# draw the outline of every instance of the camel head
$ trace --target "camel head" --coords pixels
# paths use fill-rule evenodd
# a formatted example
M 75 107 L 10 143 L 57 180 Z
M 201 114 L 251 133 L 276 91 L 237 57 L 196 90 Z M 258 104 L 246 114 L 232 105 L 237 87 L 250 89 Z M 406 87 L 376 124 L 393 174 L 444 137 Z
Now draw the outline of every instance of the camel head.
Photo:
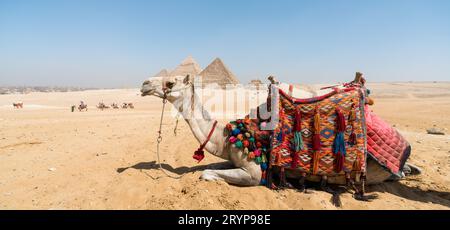
M 177 77 L 168 79 L 158 78 L 151 78 L 143 82 L 141 89 L 141 95 L 144 96 L 151 95 L 163 98 L 165 94 L 167 98 L 171 102 L 175 101 L 183 96 L 185 90 L 190 88 L 192 83 L 191 83 L 189 74 L 185 77 Z

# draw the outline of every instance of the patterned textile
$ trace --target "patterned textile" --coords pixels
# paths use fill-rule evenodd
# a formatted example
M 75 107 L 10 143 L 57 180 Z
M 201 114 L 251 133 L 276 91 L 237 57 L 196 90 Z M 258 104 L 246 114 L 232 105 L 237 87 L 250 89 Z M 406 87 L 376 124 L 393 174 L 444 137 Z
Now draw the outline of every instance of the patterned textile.
M 272 137 L 272 150 L 270 154 L 270 166 L 275 166 L 292 169 L 297 169 L 308 174 L 333 176 L 354 172 L 365 172 L 366 164 L 366 154 L 364 111 L 364 97 L 360 90 L 355 89 L 328 95 L 328 97 L 315 100 L 300 101 L 289 97 L 285 92 L 280 92 L 278 116 L 279 120 Z M 295 134 L 296 129 L 299 133 Z
M 371 112 L 366 104 L 368 90 L 363 87 L 348 87 L 319 97 L 304 99 L 293 98 L 279 89 L 278 120 L 274 130 L 264 130 L 270 120 L 252 119 L 247 118 L 231 122 L 227 125 L 228 135 L 228 140 L 235 148 L 241 148 L 248 159 L 253 160 L 261 166 L 262 172 L 261 184 L 269 185 L 267 170 L 273 167 L 288 169 L 295 169 L 309 175 L 321 175 L 332 176 L 366 172 L 366 153 L 373 157 L 377 162 L 394 175 L 400 175 L 404 165 L 410 154 L 411 148 L 408 142 L 393 128 Z
M 370 155 L 380 164 L 386 168 L 392 173 L 399 176 L 403 167 L 411 152 L 411 148 L 409 144 L 400 133 L 373 113 L 366 107 L 367 142 L 367 147 Z
M 262 171 L 261 184 L 266 184 L 266 171 L 268 167 L 268 153 L 270 145 L 272 131 L 261 130 L 259 126 L 263 126 L 267 123 L 264 122 L 260 123 L 259 119 L 251 119 L 250 120 L 248 116 L 244 119 L 240 119 L 235 121 L 230 122 L 226 127 L 226 131 L 228 132 L 228 140 L 234 147 L 242 149 L 245 156 L 250 160 L 254 160 L 260 166 Z

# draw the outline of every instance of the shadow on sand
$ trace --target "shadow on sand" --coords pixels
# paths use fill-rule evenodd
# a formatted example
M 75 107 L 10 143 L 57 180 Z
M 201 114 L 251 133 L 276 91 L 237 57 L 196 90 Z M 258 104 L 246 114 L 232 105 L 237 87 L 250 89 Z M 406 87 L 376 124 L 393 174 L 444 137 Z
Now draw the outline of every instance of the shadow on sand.
M 369 193 L 373 192 L 384 193 L 389 193 L 402 198 L 414 201 L 417 201 L 425 203 L 433 203 L 442 205 L 450 208 L 450 192 L 439 191 L 433 190 L 423 190 L 419 188 L 415 187 L 411 187 L 396 181 L 386 182 L 378 185 L 373 185 L 367 186 L 366 191 Z M 178 175 L 182 175 L 186 173 L 201 171 L 207 169 L 212 169 L 227 168 L 227 165 L 222 162 L 206 165 L 202 165 L 191 167 L 185 167 L 185 166 L 174 168 L 170 165 L 165 163 L 161 164 L 162 168 L 170 172 Z M 130 168 L 140 170 L 146 170 L 159 169 L 159 165 L 154 161 L 149 162 L 141 162 L 129 167 L 118 168 L 116 171 L 119 173 L 122 173 Z
M 218 162 L 220 163 L 214 163 L 207 165 L 202 165 L 191 167 L 187 167 L 185 166 L 174 168 L 170 165 L 162 162 L 161 166 L 163 169 L 175 174 L 182 175 L 186 173 L 194 172 L 199 171 L 203 171 L 201 170 L 216 168 L 214 169 L 223 168 L 225 166 L 223 162 Z M 121 173 L 131 168 L 139 170 L 144 170 L 159 169 L 159 165 L 156 161 L 152 161 L 150 162 L 141 162 L 129 167 L 118 168 L 116 171 L 119 173 Z
M 389 193 L 408 200 L 417 201 L 425 203 L 433 203 L 442 205 L 450 208 L 450 192 L 431 190 L 423 190 L 417 187 L 411 187 L 407 185 L 403 184 L 399 182 L 394 181 L 392 182 L 385 182 L 381 184 L 377 185 L 372 185 L 367 187 L 366 191 L 369 192 Z

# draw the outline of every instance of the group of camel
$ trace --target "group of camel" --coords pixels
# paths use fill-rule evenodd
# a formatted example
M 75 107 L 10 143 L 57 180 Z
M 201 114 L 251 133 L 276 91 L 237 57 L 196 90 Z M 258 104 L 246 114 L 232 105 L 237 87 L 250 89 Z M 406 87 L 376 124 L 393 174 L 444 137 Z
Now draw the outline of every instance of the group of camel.
M 97 106 L 96 107 L 101 110 L 112 108 L 114 109 L 118 109 L 120 108 L 118 104 L 116 103 L 112 103 L 111 106 L 109 106 L 102 102 L 99 102 Z M 81 113 L 81 111 L 87 111 L 88 109 L 88 105 L 81 101 L 78 107 L 78 109 Z M 133 103 L 123 103 L 121 107 L 122 109 L 126 109 L 131 108 L 129 109 L 134 109 L 134 107 Z M 74 107 L 76 106 L 72 106 L 72 110 L 74 110 Z
M 96 106 L 98 109 L 104 110 L 102 109 L 108 109 L 110 108 L 117 109 L 121 108 L 119 107 L 119 104 L 115 103 L 112 103 L 111 106 L 109 106 L 102 102 L 98 102 L 100 103 Z M 129 109 L 134 109 L 134 107 L 133 103 L 122 103 L 121 109 L 122 107 L 122 109 L 126 109 L 131 108 Z

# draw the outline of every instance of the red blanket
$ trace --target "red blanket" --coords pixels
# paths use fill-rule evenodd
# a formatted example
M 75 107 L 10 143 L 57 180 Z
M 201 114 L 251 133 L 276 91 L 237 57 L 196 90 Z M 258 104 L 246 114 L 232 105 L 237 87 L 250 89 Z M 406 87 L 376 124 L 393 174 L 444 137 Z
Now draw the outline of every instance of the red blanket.
M 367 130 L 367 149 L 370 155 L 379 163 L 388 169 L 392 174 L 400 174 L 403 167 L 411 152 L 411 148 L 409 144 L 401 134 L 391 126 L 376 115 L 366 106 L 365 110 L 365 114 Z

